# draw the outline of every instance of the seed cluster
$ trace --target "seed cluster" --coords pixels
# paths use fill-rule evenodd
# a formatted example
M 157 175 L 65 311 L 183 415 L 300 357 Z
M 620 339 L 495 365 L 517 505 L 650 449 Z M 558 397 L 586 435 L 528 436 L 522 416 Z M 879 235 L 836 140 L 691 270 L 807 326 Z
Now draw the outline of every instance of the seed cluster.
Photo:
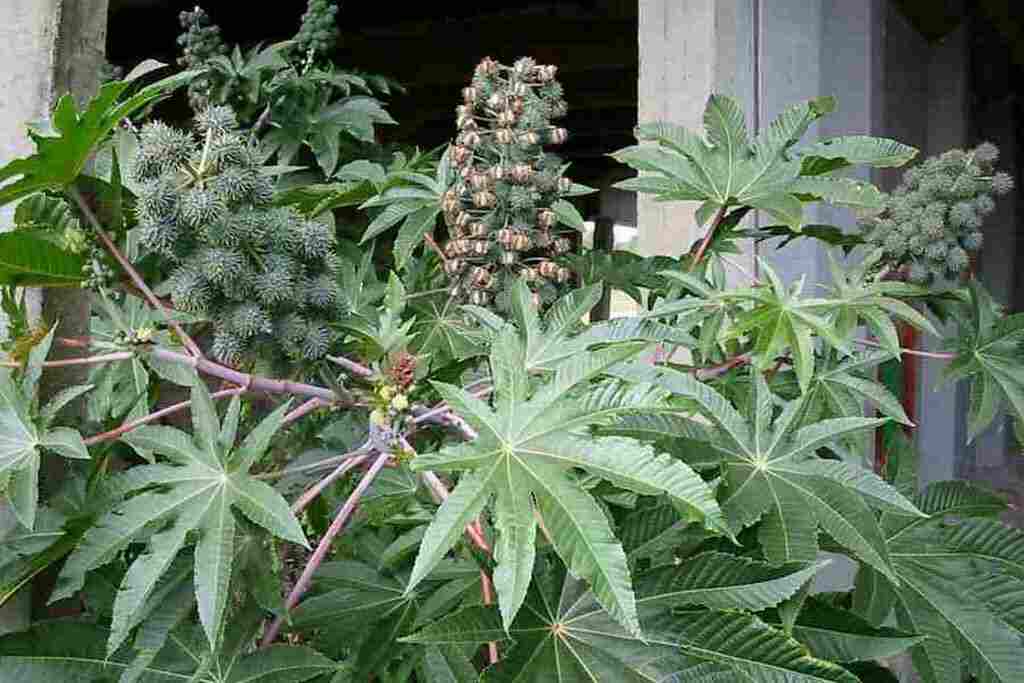
M 902 182 L 887 199 L 883 212 L 862 222 L 868 242 L 884 250 L 885 261 L 896 267 L 906 267 L 907 278 L 918 285 L 957 279 L 969 266 L 971 255 L 979 251 L 983 245 L 982 222 L 996 208 L 993 196 L 1006 194 L 1013 189 L 1013 178 L 1007 174 L 993 171 L 1000 151 L 990 143 L 984 143 L 970 151 L 955 149 L 928 159 L 905 173 Z
M 339 10 L 337 5 L 330 0 L 309 0 L 306 11 L 302 16 L 300 29 L 295 38 L 296 50 L 303 56 L 310 54 L 326 55 L 330 53 L 337 44 L 340 33 L 337 27 L 336 18 Z
M 304 218 L 291 209 L 271 207 L 273 188 L 268 176 L 263 174 L 256 150 L 238 133 L 234 114 L 228 107 L 211 107 L 195 118 L 202 143 L 190 132 L 173 129 L 159 122 L 147 124 L 141 131 L 134 171 L 142 186 L 137 203 L 141 246 L 164 257 L 173 269 L 168 279 L 174 307 L 211 319 L 215 330 L 213 353 L 220 361 L 234 365 L 255 357 L 314 361 L 324 357 L 335 338 L 328 323 L 336 317 L 339 298 L 333 230 L 325 224 Z
M 197 5 L 192 11 L 184 11 L 179 14 L 179 21 L 184 33 L 178 36 L 177 41 L 182 48 L 182 55 L 178 60 L 179 64 L 188 69 L 196 69 L 207 63 L 210 59 L 227 53 L 228 49 L 221 37 L 219 27 L 213 24 L 205 11 Z M 190 103 L 193 109 L 198 111 L 207 106 L 212 85 L 208 77 L 202 76 L 195 79 L 189 84 L 188 91 Z
M 549 294 L 571 278 L 571 272 L 551 259 L 571 250 L 571 240 L 557 232 L 558 217 L 551 207 L 572 188 L 572 181 L 563 176 L 564 164 L 559 157 L 545 152 L 545 146 L 564 144 L 568 135 L 566 129 L 552 125 L 552 120 L 565 116 L 567 109 L 561 85 L 555 79 L 557 67 L 539 64 L 525 56 L 508 67 L 486 57 L 476 68 L 471 85 L 463 89 L 463 104 L 456 108 L 458 135 L 449 149 L 449 157 L 457 173 L 455 181 L 442 196 L 442 208 L 451 239 L 444 245 L 445 271 L 450 278 L 452 295 L 477 305 L 489 305 L 518 276 L 529 282 L 538 303 L 546 289 Z

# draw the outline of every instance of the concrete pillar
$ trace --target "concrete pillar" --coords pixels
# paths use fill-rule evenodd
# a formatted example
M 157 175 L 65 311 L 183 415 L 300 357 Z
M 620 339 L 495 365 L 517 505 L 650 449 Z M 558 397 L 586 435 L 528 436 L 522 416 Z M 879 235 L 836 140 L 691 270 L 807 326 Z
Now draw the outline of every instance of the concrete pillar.
M 638 119 L 641 123 L 663 120 L 701 131 L 704 106 L 710 93 L 722 93 L 737 97 L 748 109 L 748 128 L 755 130 L 755 38 L 754 25 L 755 9 L 761 0 L 639 0 L 639 29 L 640 69 Z M 695 202 L 660 203 L 645 195 L 639 195 L 637 210 L 640 231 L 637 250 L 644 255 L 680 255 L 704 234 L 704 228 L 695 224 L 694 212 L 699 204 Z
M 0 64 L 6 65 L 0 74 L 0 164 L 31 153 L 34 148 L 25 134 L 25 123 L 45 118 L 58 96 L 70 91 L 81 100 L 95 93 L 105 48 L 108 0 L 5 0 L 0 5 Z M 85 334 L 88 328 L 88 299 L 78 291 L 55 291 L 31 293 L 35 306 L 48 321 L 61 320 L 61 335 L 74 336 Z M 28 617 L 28 595 L 25 591 L 0 610 L 0 632 L 23 628 Z M 46 395 L 68 384 L 80 381 L 80 374 L 60 374 L 47 372 L 42 389 Z M 0 538 L 14 526 L 9 509 L 0 501 Z M 13 214 L 13 206 L 0 209 L 0 229 L 9 229 Z M 6 321 L 0 318 L 0 333 L 5 333 Z

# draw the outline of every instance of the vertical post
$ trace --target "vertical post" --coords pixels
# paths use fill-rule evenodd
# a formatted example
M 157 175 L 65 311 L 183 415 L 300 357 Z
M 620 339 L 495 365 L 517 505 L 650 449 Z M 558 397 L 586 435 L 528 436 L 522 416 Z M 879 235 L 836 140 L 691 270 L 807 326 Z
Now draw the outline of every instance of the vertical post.
M 0 63 L 7 65 L 0 73 L 0 136 L 0 164 L 30 154 L 34 149 L 26 134 L 26 123 L 45 118 L 58 95 L 69 91 L 81 98 L 92 94 L 97 88 L 99 69 L 104 54 L 108 0 L 4 0 L 0 5 Z M 88 299 L 77 290 L 57 293 L 30 292 L 29 302 L 50 321 L 61 319 L 62 334 L 69 336 L 83 334 L 88 325 Z M 0 610 L 0 633 L 21 629 L 27 625 L 30 608 L 28 591 L 23 591 Z M 48 372 L 43 380 L 42 392 L 53 392 L 67 382 L 78 381 L 71 375 L 52 375 Z M 13 517 L 5 502 L 0 500 L 0 538 L 16 527 Z M 10 229 L 13 218 L 14 206 L 0 208 L 0 230 Z M 0 334 L 6 334 L 6 320 L 0 313 Z
M 703 110 L 710 93 L 721 93 L 735 96 L 752 111 L 754 92 L 754 9 L 760 0 L 639 0 L 639 31 L 640 67 L 638 119 L 641 123 L 665 120 L 696 130 L 702 129 Z M 646 256 L 660 254 L 678 256 L 703 235 L 706 227 L 697 225 L 694 218 L 697 202 L 656 202 L 647 195 L 638 195 L 639 251 Z M 748 117 L 748 126 L 753 127 L 753 114 Z M 743 257 L 752 264 L 752 255 Z

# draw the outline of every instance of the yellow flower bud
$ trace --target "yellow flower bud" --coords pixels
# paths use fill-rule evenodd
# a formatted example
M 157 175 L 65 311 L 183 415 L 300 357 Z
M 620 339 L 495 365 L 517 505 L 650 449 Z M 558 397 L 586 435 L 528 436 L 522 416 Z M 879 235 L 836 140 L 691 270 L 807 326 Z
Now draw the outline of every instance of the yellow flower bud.
M 401 411 L 406 410 L 409 406 L 409 402 L 407 396 L 404 394 L 398 394 L 391 400 L 391 407 L 397 411 Z

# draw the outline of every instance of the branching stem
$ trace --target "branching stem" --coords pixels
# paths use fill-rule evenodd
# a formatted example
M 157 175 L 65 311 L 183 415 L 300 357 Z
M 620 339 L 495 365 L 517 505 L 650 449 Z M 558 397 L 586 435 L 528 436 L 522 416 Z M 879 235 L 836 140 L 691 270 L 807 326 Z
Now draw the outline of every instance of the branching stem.
M 101 364 L 131 359 L 135 354 L 131 352 L 117 352 L 108 354 L 78 358 L 74 358 L 51 361 L 44 361 L 41 367 L 48 368 Z M 12 361 L 0 361 L 0 367 L 18 368 L 23 366 L 23 363 Z
M 200 358 L 204 357 L 198 346 L 184 330 L 178 322 L 171 319 L 167 311 L 143 279 L 105 231 L 93 211 L 77 188 L 70 187 L 67 192 L 76 203 L 104 246 L 128 275 L 135 287 L 139 290 L 150 305 L 162 313 L 171 329 L 178 335 L 184 345 L 194 357 Z
M 380 453 L 341 508 L 317 547 L 285 602 L 286 611 L 293 609 L 311 585 L 313 577 L 325 558 L 333 541 L 341 532 L 351 517 L 360 500 L 391 456 L 389 453 Z M 275 618 L 266 631 L 261 642 L 261 648 L 268 647 L 277 637 L 285 618 L 283 614 Z
M 138 419 L 124 424 L 117 428 L 85 439 L 84 444 L 88 446 L 115 439 L 139 427 L 172 414 L 188 409 L 191 405 L 191 401 L 184 401 L 164 408 Z M 214 400 L 241 394 L 247 390 L 243 387 L 239 387 L 215 392 L 211 396 Z
M 940 360 L 952 360 L 957 357 L 957 353 L 947 352 L 932 352 L 901 348 L 900 353 L 904 355 L 909 355 Z M 874 348 L 885 349 L 886 347 L 879 343 L 868 339 L 856 339 L 856 343 Z
M 688 270 L 692 271 L 702 259 L 713 238 L 715 233 L 725 216 L 726 210 L 726 206 L 722 205 L 716 213 L 714 218 L 705 236 L 701 242 L 695 255 Z

